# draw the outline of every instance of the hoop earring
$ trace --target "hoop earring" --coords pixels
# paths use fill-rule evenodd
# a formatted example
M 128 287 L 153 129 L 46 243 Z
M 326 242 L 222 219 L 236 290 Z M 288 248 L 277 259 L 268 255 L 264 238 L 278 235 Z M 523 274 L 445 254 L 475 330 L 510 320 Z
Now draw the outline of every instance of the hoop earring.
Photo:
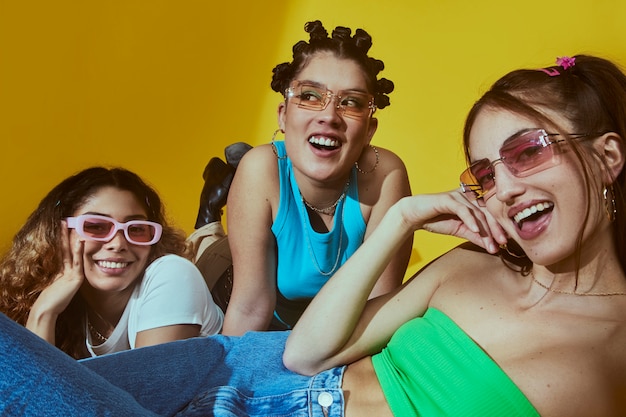
M 604 187 L 603 194 L 605 206 L 605 210 L 608 220 L 611 222 L 615 221 L 616 216 L 617 212 L 616 208 L 616 204 L 614 196 L 614 190 L 612 184 Z
M 283 159 L 287 159 L 288 156 L 285 154 L 284 156 L 280 156 L 278 153 L 277 146 L 276 148 L 275 141 L 276 135 L 282 130 L 280 129 L 276 129 L 273 134 L 271 141 L 271 144 L 273 152 L 277 158 L 277 159 L 281 160 Z
M 379 164 L 379 158 L 380 160 L 378 149 L 374 146 L 370 144 L 369 147 L 370 147 L 374 150 L 375 154 L 375 163 L 373 167 L 373 168 L 368 171 L 365 171 L 360 168 L 358 164 L 358 161 L 355 162 L 355 166 L 358 172 L 362 173 L 363 174 L 369 174 L 375 171 L 377 168 Z
M 499 247 L 502 250 L 506 251 L 508 255 L 518 259 L 523 259 L 527 257 L 525 254 L 521 255 L 514 252 L 509 249 L 507 244 L 506 243 L 504 244 L 500 244 Z

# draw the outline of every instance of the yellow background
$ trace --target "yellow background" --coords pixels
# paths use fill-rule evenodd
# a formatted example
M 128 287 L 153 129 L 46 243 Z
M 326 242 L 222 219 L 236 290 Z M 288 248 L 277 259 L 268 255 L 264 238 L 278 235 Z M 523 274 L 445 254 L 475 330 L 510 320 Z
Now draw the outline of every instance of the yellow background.
M 501 74 L 518 67 L 540 67 L 551 65 L 557 56 L 585 53 L 598 54 L 626 65 L 626 3 L 622 0 L 571 1 L 419 0 L 285 0 L 265 1 L 65 0 L 0 0 L 0 251 L 8 247 L 12 236 L 50 188 L 74 172 L 95 164 L 129 167 L 155 186 L 165 200 L 171 220 L 188 232 L 193 230 L 204 165 L 213 156 L 223 156 L 224 146 L 239 140 L 255 145 L 268 142 L 276 126 L 276 107 L 281 98 L 269 88 L 272 67 L 291 58 L 291 45 L 305 37 L 304 22 L 320 18 L 330 32 L 337 25 L 366 29 L 373 37 L 372 55 L 387 64 L 382 75 L 394 81 L 397 89 L 391 94 L 392 106 L 377 113 L 381 123 L 373 143 L 393 150 L 404 157 L 414 193 L 433 192 L 456 187 L 464 163 L 460 143 L 463 120 L 471 104 Z M 452 238 L 417 232 L 409 273 L 459 241 Z

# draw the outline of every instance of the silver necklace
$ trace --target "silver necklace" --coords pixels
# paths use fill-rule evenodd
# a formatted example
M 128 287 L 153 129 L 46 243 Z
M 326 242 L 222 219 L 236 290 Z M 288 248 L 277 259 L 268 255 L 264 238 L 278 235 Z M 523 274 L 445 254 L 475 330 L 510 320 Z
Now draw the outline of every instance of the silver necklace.
M 329 206 L 324 208 L 320 208 L 313 205 L 308 202 L 303 196 L 300 191 L 301 198 L 304 204 L 310 209 L 320 214 L 330 215 L 334 214 L 335 209 L 339 202 L 345 198 L 349 185 L 349 179 L 342 193 L 334 203 Z
M 626 295 L 626 292 L 610 292 L 588 293 L 577 293 L 577 292 L 554 289 L 550 286 L 544 284 L 538 280 L 536 278 L 533 271 L 531 269 L 530 274 L 534 283 L 547 290 L 554 293 L 570 295 L 583 296 L 619 296 Z
M 305 205 L 302 206 L 303 224 L 303 230 L 306 238 L 307 248 L 313 264 L 319 273 L 324 276 L 328 276 L 333 274 L 339 266 L 339 262 L 341 255 L 341 251 L 343 238 L 342 221 L 343 217 L 344 205 L 342 205 L 339 217 L 335 219 L 334 228 L 339 230 L 340 235 L 336 258 L 333 266 L 330 271 L 323 271 L 321 268 L 313 251 L 310 235 L 306 223 L 308 216 L 305 209 L 306 202 L 301 194 L 301 198 Z M 334 204 L 333 209 L 346 194 L 348 183 L 342 195 Z

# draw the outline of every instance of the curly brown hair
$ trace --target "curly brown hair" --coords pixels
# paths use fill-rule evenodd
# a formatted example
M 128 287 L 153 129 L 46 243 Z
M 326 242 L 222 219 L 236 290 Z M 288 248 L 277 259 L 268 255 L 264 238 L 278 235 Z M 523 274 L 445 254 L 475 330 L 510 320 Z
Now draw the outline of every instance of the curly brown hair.
M 163 226 L 162 236 L 159 242 L 152 246 L 148 263 L 166 254 L 175 254 L 191 259 L 191 248 L 186 242 L 184 232 L 169 225 L 166 218 L 164 206 L 155 190 L 147 184 L 137 174 L 122 168 L 91 167 L 64 180 L 56 186 L 45 196 L 14 237 L 12 246 L 0 260 L 0 311 L 20 324 L 25 325 L 31 308 L 41 293 L 62 270 L 61 240 L 62 226 L 61 220 L 74 214 L 92 196 L 104 187 L 112 187 L 131 192 L 137 199 L 146 211 L 148 220 L 156 222 Z M 86 356 L 84 324 L 85 304 L 78 292 L 68 307 L 59 317 L 56 324 L 56 346 L 75 358 L 81 358 Z
M 274 68 L 271 86 L 273 90 L 284 95 L 286 90 L 294 79 L 307 64 L 313 56 L 321 52 L 330 52 L 339 58 L 353 60 L 362 68 L 366 76 L 369 92 L 374 96 L 376 108 L 382 109 L 390 105 L 388 94 L 394 90 L 393 82 L 385 78 L 377 79 L 378 73 L 384 69 L 383 61 L 367 56 L 372 43 L 372 38 L 365 30 L 358 28 L 351 37 L 351 29 L 346 27 L 338 26 L 334 29 L 330 38 L 321 21 L 317 20 L 306 23 L 304 29 L 310 36 L 309 42 L 302 40 L 293 45 L 293 61 L 279 64 Z

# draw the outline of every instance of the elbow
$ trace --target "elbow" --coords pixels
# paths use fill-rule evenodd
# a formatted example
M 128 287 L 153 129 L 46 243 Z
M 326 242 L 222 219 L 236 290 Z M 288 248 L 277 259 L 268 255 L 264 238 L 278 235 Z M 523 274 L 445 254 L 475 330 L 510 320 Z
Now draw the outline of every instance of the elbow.
M 286 349 L 284 353 L 282 358 L 284 366 L 291 371 L 302 375 L 309 376 L 316 375 L 320 370 L 313 366 L 301 357 L 301 355 L 294 354 L 287 349 Z
M 302 375 L 311 376 L 328 369 L 327 363 L 325 362 L 323 358 L 317 355 L 305 346 L 298 346 L 292 342 L 288 337 L 282 357 L 283 365 L 289 370 Z

